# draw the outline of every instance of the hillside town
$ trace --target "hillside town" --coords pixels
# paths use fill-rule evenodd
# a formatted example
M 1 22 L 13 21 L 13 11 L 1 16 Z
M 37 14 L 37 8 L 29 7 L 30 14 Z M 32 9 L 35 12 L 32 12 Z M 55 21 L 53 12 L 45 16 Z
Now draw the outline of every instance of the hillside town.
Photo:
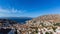
M 14 21 L 12 21 L 4 19 L 0 19 L 0 34 L 60 34 L 60 15 L 43 15 L 45 16 L 41 16 L 28 21 L 27 20 L 25 24 L 21 24 L 17 23 Z

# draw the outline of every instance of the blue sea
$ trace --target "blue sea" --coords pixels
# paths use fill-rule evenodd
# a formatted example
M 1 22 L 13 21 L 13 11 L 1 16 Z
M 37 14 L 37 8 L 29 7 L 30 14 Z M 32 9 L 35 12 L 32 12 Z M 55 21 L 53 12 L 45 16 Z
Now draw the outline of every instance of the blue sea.
M 3 17 L 5 18 L 0 18 L 1 19 L 7 19 L 12 21 L 16 21 L 18 23 L 22 24 L 26 23 L 26 21 L 33 19 L 29 17 Z

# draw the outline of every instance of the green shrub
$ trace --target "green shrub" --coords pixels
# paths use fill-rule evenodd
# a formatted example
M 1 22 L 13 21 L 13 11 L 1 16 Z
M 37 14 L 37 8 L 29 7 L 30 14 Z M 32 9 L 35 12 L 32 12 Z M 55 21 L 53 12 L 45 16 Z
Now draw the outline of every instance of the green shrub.
M 45 34 L 49 34 L 47 31 Z

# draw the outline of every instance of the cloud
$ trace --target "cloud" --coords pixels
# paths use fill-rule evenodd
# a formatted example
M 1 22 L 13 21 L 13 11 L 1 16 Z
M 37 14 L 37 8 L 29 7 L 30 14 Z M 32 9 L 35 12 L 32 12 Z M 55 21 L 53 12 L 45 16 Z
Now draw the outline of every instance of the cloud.
M 8 9 L 0 8 L 0 17 L 14 17 L 15 16 L 16 17 L 21 14 L 25 12 L 27 10 L 19 10 L 12 8 L 13 9 Z
M 0 8 L 0 13 L 14 13 L 12 14 L 18 13 L 22 13 L 26 11 L 24 10 L 18 10 L 13 8 L 11 9 L 6 9 Z

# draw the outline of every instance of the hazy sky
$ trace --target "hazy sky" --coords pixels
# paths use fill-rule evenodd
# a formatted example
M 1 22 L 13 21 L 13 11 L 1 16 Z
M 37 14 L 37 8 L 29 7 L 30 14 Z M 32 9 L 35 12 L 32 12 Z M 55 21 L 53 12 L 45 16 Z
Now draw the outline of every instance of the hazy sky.
M 41 15 L 50 14 L 60 14 L 60 0 L 0 0 L 0 17 L 37 17 Z

